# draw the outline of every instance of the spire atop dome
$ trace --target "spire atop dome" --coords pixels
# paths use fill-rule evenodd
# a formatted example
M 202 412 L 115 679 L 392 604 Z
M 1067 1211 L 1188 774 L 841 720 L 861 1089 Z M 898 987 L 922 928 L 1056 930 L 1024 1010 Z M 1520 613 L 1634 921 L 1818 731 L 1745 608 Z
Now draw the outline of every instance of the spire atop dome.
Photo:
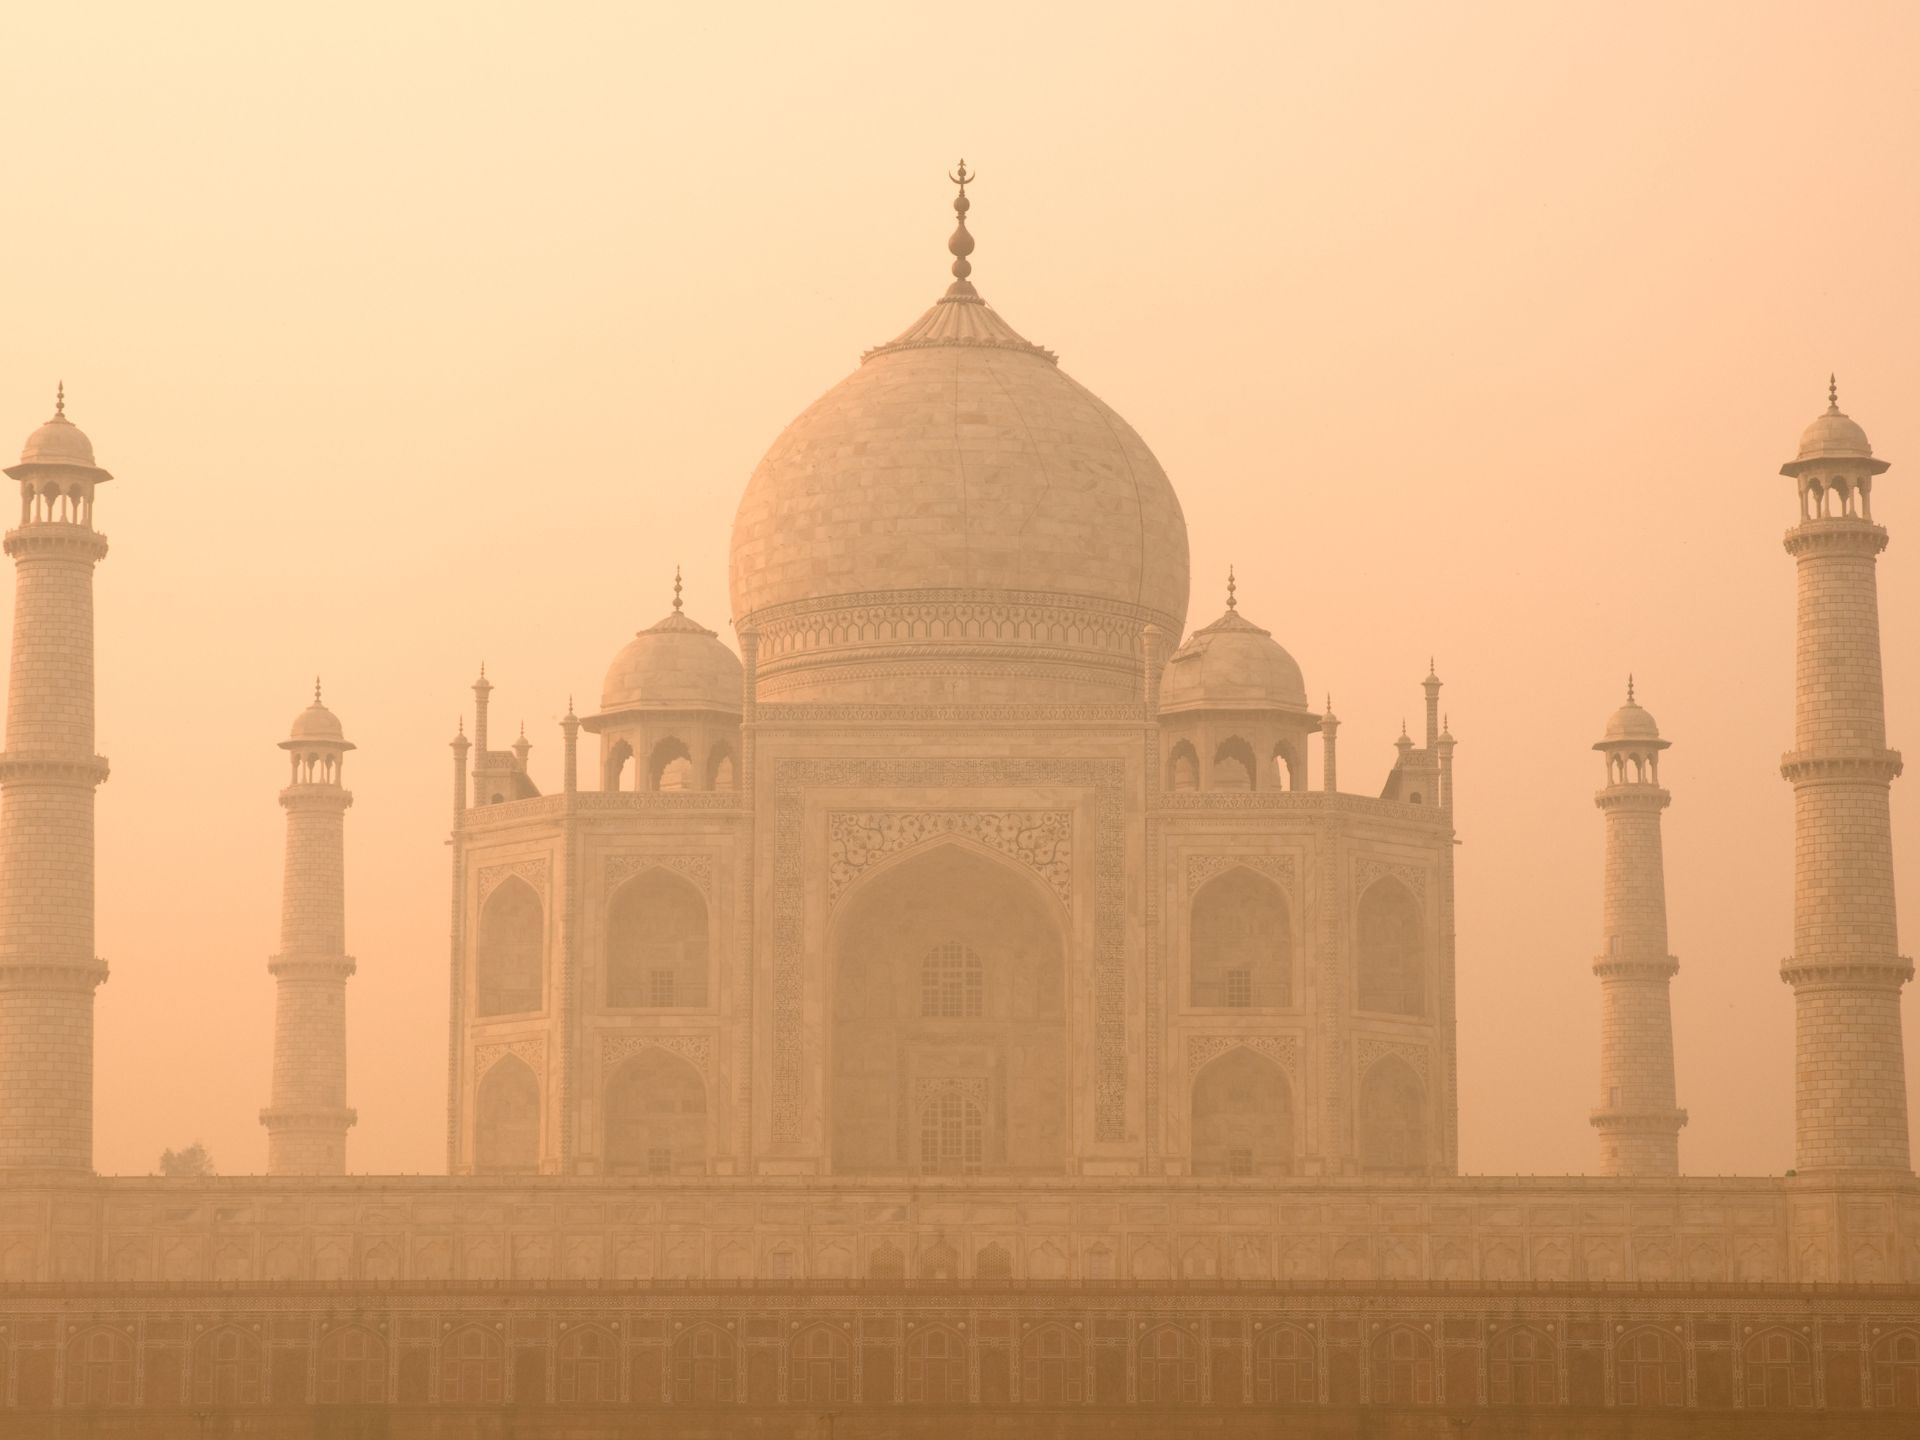
M 322 703 L 321 677 L 316 675 L 314 691 L 314 702 L 317 706 Z
M 1627 703 L 1632 704 L 1636 703 L 1633 676 L 1630 672 L 1627 678 Z
M 971 205 L 966 193 L 966 185 L 977 178 L 977 173 L 970 173 L 962 157 L 957 172 L 950 172 L 949 179 L 959 187 L 953 205 L 957 223 L 956 228 L 949 240 L 948 249 L 955 258 L 951 268 L 955 280 L 948 294 L 972 296 L 977 293 L 969 280 L 972 268 L 968 257 L 975 249 L 975 242 L 967 228 L 966 217 Z
M 62 378 L 57 382 L 56 401 L 56 409 L 53 419 L 64 420 L 64 382 Z
M 676 613 L 682 611 L 683 607 L 682 591 L 683 585 L 681 567 L 676 565 L 673 589 L 674 593 L 672 608 Z
M 1840 413 L 1837 401 L 1837 377 L 1835 372 L 1830 372 L 1829 383 L 1829 413 Z
M 1237 611 L 1237 600 L 1236 596 L 1237 584 L 1233 567 L 1230 563 L 1227 581 L 1227 593 L 1226 604 L 1229 611 Z

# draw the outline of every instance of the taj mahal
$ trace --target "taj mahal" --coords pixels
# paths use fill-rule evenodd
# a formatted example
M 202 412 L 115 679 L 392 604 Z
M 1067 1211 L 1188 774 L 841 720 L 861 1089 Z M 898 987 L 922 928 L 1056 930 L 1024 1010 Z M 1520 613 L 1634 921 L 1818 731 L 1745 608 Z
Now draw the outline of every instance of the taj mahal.
M 1661 823 L 1663 734 L 1634 691 L 1588 735 L 1605 856 L 1593 999 L 1601 1016 L 1591 1177 L 1461 1176 L 1457 1149 L 1454 747 L 1434 666 L 1392 755 L 1337 754 L 1338 718 L 1225 576 L 1219 612 L 1190 617 L 1188 537 L 1177 492 L 1143 439 L 975 288 L 964 163 L 945 293 L 784 429 L 747 480 L 732 529 L 730 639 L 680 601 L 613 655 L 591 713 L 565 715 L 557 789 L 535 785 L 526 736 L 501 744 L 484 672 L 451 749 L 446 1174 L 419 1178 L 354 1174 L 348 1068 L 350 728 L 315 695 L 288 732 L 283 928 L 266 972 L 278 998 L 263 1177 L 98 1177 L 93 1170 L 94 858 L 93 569 L 108 554 L 95 503 L 110 476 L 60 400 L 8 470 L 21 495 L 0 826 L 0 1435 L 482 1437 L 1016 1435 L 1272 1434 L 1442 1436 L 1910 1435 L 1920 1422 L 1920 1193 L 1909 1151 L 1888 791 L 1902 764 L 1885 736 L 1874 483 L 1887 468 L 1833 389 L 1782 467 L 1778 493 L 1798 595 L 1795 730 L 1780 769 L 1794 796 L 1795 922 L 1780 974 L 1796 1003 L 1796 1168 L 1783 1177 L 1688 1177 L 1675 1073 Z

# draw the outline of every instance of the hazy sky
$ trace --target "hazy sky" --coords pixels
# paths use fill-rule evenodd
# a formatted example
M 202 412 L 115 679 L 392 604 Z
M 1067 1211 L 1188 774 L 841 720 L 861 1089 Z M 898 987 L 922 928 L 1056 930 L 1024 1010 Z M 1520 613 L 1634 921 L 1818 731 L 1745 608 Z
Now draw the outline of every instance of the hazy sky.
M 1669 739 L 1667 849 L 1684 1168 L 1767 1173 L 1791 1165 L 1790 794 L 1776 767 L 1791 740 L 1792 484 L 1776 474 L 1838 369 L 1842 401 L 1893 465 L 1875 500 L 1894 537 L 1880 578 L 1891 738 L 1920 756 L 1920 283 L 1920 8 L 1892 5 L 850 7 L 568 5 L 98 6 L 67 2 L 0 8 L 5 212 L 0 238 L 0 444 L 45 419 L 58 377 L 114 480 L 98 509 L 114 549 L 98 571 L 100 744 L 114 771 L 100 795 L 98 1166 L 143 1173 L 163 1147 L 203 1137 L 227 1172 L 263 1169 L 282 835 L 280 741 L 319 671 L 351 737 L 348 893 L 353 1168 L 432 1172 L 444 1166 L 449 738 L 484 657 L 500 729 L 526 719 L 537 782 L 553 787 L 568 693 L 590 706 L 613 652 L 667 609 L 674 563 L 686 566 L 688 611 L 726 634 L 728 526 L 747 473 L 785 423 L 941 292 L 953 160 L 977 166 L 975 281 L 1015 325 L 1136 424 L 1177 485 L 1193 539 L 1195 625 L 1215 618 L 1230 560 L 1244 611 L 1273 630 L 1339 711 L 1346 786 L 1376 789 L 1434 652 L 1458 748 L 1461 1161 L 1467 1171 L 1553 1172 L 1594 1167 L 1601 760 L 1590 750 L 1631 669 Z M 1920 943 L 1920 776 L 1894 787 L 1907 949 Z M 1920 1070 L 1920 1005 L 1909 987 L 1909 1076 Z

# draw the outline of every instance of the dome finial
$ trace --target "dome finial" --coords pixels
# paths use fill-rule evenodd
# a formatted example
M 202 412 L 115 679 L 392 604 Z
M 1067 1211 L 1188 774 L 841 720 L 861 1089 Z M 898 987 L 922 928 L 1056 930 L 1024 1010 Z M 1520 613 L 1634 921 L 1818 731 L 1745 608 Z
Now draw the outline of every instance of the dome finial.
M 55 419 L 64 419 L 64 383 L 63 379 L 57 382 Z
M 321 705 L 321 677 L 316 675 L 314 691 L 314 705 Z
M 683 587 L 681 567 L 676 565 L 674 584 L 673 610 L 678 613 L 683 609 L 682 591 Z
M 1837 394 L 1837 378 L 1835 372 L 1830 372 L 1829 387 L 1830 413 L 1838 413 Z
M 970 209 L 970 202 L 966 194 L 966 185 L 977 179 L 977 173 L 969 173 L 962 158 L 958 170 L 950 173 L 949 179 L 959 187 L 953 206 L 957 221 L 956 228 L 949 240 L 948 250 L 955 258 L 951 269 L 955 282 L 948 294 L 973 295 L 973 289 L 969 281 L 972 267 L 967 257 L 973 252 L 975 243 L 966 226 L 966 217 Z
M 1630 673 L 1627 679 L 1627 702 L 1631 704 L 1635 703 L 1635 691 L 1633 675 Z
M 1237 611 L 1237 600 L 1236 596 L 1237 584 L 1234 568 L 1230 563 L 1227 581 L 1227 607 L 1229 611 Z

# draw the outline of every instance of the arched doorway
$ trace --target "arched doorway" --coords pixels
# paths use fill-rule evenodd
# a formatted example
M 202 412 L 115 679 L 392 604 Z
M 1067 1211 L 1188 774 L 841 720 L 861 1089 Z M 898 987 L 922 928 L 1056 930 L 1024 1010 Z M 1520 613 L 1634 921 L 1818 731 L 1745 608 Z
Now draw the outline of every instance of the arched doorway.
M 609 1173 L 656 1175 L 704 1173 L 707 1147 L 707 1107 L 704 1080 L 686 1060 L 657 1048 L 648 1048 L 617 1069 L 606 1093 L 606 1163 Z
M 475 1169 L 484 1173 L 531 1173 L 538 1169 L 540 1117 L 539 1085 L 530 1067 L 516 1056 L 509 1055 L 497 1060 L 481 1079 L 476 1106 Z
M 831 1139 L 834 1171 L 841 1173 L 1058 1173 L 1065 1167 L 1069 1115 L 1063 919 L 1057 901 L 1024 871 L 961 844 L 945 843 L 898 861 L 866 880 L 847 900 L 835 931 Z
M 1191 1162 L 1193 1174 L 1245 1178 L 1291 1174 L 1293 1166 L 1292 1103 L 1286 1075 L 1272 1059 L 1238 1046 L 1212 1060 L 1196 1076 L 1191 1099 Z

